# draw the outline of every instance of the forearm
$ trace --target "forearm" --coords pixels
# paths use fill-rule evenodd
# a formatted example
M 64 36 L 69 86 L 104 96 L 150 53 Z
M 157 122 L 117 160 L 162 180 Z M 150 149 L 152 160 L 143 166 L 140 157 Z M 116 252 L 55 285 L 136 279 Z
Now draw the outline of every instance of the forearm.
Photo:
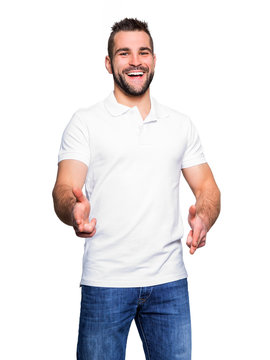
M 199 193 L 196 197 L 196 211 L 197 213 L 201 218 L 205 224 L 207 228 L 207 231 L 209 231 L 211 227 L 212 227 L 219 215 L 220 211 L 220 192 L 217 186 L 214 187 L 206 188 Z
M 54 188 L 53 192 L 54 208 L 57 215 L 61 221 L 68 225 L 73 225 L 72 216 L 72 212 L 74 207 L 76 203 L 76 199 L 74 195 L 71 187 L 67 185 L 56 185 Z

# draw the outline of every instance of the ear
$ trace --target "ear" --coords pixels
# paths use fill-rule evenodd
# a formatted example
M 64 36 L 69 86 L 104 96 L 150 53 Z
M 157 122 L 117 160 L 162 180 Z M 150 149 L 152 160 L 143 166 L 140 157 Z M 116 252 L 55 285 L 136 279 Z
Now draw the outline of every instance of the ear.
M 111 60 L 109 56 L 106 56 L 105 59 L 105 66 L 106 68 L 110 75 L 111 74 L 112 74 Z
M 154 66 L 156 66 L 156 54 L 153 55 L 154 62 Z

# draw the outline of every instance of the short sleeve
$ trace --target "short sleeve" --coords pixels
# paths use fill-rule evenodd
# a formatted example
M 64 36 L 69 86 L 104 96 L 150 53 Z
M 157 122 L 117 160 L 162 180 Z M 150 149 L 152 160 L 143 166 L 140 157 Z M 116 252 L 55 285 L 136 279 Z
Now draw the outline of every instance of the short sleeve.
M 187 141 L 186 145 L 186 149 L 183 156 L 181 168 L 185 168 L 201 164 L 206 162 L 199 136 L 197 130 L 194 125 L 190 119 L 188 119 Z
M 76 112 L 71 119 L 65 130 L 63 134 L 60 148 L 58 156 L 58 162 L 69 159 L 77 160 L 81 161 L 89 167 L 90 159 L 90 154 L 89 133 L 87 125 L 82 121 Z

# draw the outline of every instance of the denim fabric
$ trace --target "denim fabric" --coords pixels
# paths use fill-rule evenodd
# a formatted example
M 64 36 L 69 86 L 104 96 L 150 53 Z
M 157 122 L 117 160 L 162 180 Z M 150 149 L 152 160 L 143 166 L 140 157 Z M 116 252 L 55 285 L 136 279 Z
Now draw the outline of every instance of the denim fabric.
M 125 288 L 86 286 L 82 284 L 82 294 L 77 356 L 77 360 L 124 360 L 125 356 L 127 339 L 131 323 L 134 318 L 141 338 L 146 360 L 191 360 L 191 327 L 188 288 L 187 278 L 182 279 L 154 286 Z

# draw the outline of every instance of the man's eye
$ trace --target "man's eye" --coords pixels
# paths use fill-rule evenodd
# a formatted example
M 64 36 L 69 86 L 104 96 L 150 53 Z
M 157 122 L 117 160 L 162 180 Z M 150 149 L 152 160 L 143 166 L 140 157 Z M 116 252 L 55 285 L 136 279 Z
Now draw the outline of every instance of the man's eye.
M 120 53 L 121 56 L 125 56 L 129 53 L 125 52 Z
M 141 55 L 148 55 L 150 53 L 148 52 L 141 52 Z

